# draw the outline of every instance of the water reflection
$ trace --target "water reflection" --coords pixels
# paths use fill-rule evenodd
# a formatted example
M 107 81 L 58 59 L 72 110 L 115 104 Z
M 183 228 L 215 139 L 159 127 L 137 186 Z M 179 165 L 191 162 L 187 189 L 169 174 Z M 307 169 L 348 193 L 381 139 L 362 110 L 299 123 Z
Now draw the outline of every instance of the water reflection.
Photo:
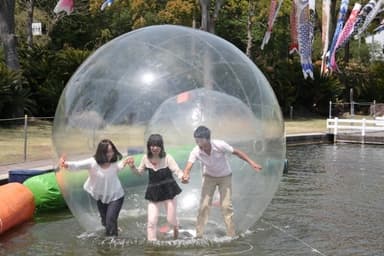
M 384 255 L 384 226 L 383 222 L 384 214 L 384 171 L 384 146 L 344 144 L 336 145 L 310 145 L 287 148 L 289 171 L 282 179 L 277 193 L 260 220 L 256 224 L 247 234 L 233 241 L 223 238 L 216 241 L 198 241 L 191 239 L 165 242 L 161 244 L 149 244 L 142 240 L 134 240 L 121 237 L 114 239 L 97 236 L 79 236 L 83 231 L 69 212 L 53 213 L 38 217 L 34 220 L 10 231 L 0 237 L 0 255 L 80 255 L 84 256 L 125 255 L 176 255 L 245 255 L 249 256 L 290 255 L 295 256 L 306 255 Z

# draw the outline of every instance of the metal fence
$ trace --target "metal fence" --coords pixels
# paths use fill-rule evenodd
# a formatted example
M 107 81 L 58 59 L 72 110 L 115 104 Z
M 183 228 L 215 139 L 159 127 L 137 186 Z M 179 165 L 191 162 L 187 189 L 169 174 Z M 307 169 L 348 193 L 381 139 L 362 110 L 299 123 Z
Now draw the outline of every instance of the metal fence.
M 52 140 L 52 125 L 54 117 L 30 117 L 26 115 L 24 117 L 4 119 L 0 119 L 0 144 L 1 148 L 0 155 L 0 165 L 4 165 L 29 161 L 51 159 L 54 155 Z

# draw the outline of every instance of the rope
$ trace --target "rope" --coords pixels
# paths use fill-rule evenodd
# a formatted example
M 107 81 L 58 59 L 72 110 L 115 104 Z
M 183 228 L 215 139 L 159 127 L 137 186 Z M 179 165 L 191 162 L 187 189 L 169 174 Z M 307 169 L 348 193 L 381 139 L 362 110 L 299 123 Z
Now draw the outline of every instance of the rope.
M 319 254 L 323 256 L 327 256 L 325 254 L 314 248 L 310 245 L 302 240 L 290 234 L 286 231 L 279 227 L 269 222 L 262 220 L 260 221 L 262 222 L 269 225 L 278 230 L 284 233 L 288 236 L 300 242 L 312 250 L 312 252 L 318 253 Z

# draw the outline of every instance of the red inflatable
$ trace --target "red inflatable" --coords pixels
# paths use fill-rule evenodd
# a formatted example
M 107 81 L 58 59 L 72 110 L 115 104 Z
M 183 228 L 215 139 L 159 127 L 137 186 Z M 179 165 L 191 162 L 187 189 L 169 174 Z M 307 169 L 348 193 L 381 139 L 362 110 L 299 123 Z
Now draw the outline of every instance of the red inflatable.
M 17 182 L 13 182 L 0 186 L 0 234 L 4 233 L 7 230 L 32 218 L 34 214 L 35 209 L 34 196 L 28 188 L 22 184 Z

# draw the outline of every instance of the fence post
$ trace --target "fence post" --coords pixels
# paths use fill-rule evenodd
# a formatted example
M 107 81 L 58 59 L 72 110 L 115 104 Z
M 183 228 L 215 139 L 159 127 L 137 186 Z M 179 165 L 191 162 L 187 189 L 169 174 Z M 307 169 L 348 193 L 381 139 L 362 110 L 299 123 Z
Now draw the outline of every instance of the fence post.
M 367 119 L 363 118 L 362 123 L 362 139 L 361 141 L 363 145 L 365 141 L 365 135 L 366 131 L 365 133 L 366 125 L 366 120 Z
M 336 116 L 334 119 L 334 142 L 335 144 L 337 140 L 336 136 L 337 138 L 338 128 L 338 119 Z
M 24 117 L 24 162 L 26 161 L 27 157 L 27 135 L 28 121 L 28 117 L 26 114 Z
M 332 101 L 329 101 L 329 117 L 331 120 L 332 116 Z
M 354 114 L 354 107 L 353 92 L 353 88 L 350 88 L 350 114 L 353 118 Z
M 375 120 L 376 116 L 376 100 L 373 100 L 373 117 Z

